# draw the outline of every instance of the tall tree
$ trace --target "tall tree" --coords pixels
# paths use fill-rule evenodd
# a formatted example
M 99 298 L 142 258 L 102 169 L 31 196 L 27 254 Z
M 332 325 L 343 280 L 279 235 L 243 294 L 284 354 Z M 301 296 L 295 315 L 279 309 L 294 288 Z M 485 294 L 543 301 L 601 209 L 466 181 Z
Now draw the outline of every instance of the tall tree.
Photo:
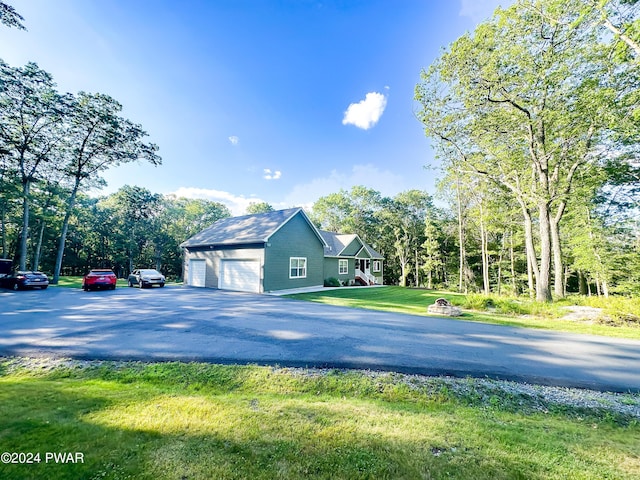
M 265 202 L 251 202 L 246 209 L 246 214 L 253 214 L 266 213 L 274 211 L 274 209 L 269 203 Z
M 420 261 L 423 244 L 425 240 L 425 229 L 426 221 L 433 210 L 432 198 L 425 192 L 417 190 L 410 190 L 397 194 L 388 204 L 381 214 L 386 228 L 391 231 L 394 239 L 393 245 L 395 255 L 400 264 L 401 271 L 400 286 L 407 286 L 409 274 L 413 274 L 416 286 L 420 285 L 420 273 L 421 268 Z M 413 266 L 413 272 L 410 271 Z
M 382 209 L 385 202 L 379 191 L 363 186 L 353 186 L 350 191 L 342 189 L 337 193 L 330 194 L 317 200 L 313 207 L 312 217 L 315 222 L 325 229 L 339 233 L 356 233 L 366 241 L 372 243 L 376 240 L 379 223 L 379 213 Z
M 134 264 L 138 262 L 148 263 L 149 259 L 143 259 L 141 255 L 144 245 L 151 240 L 153 233 L 151 220 L 160 214 L 162 207 L 162 197 L 158 194 L 154 194 L 147 189 L 142 187 L 125 185 L 109 198 L 107 203 L 118 218 L 118 223 L 122 229 L 119 236 L 121 243 L 120 247 L 126 249 L 127 264 L 125 268 L 129 274 L 134 268 Z
M 599 31 L 579 21 L 584 3 L 578 0 L 521 0 L 506 10 L 499 10 L 491 20 L 480 25 L 475 31 L 460 38 L 424 73 L 416 91 L 416 98 L 422 105 L 420 116 L 428 135 L 435 138 L 442 159 L 449 162 L 461 162 L 464 168 L 493 182 L 517 201 L 521 208 L 526 234 L 528 258 L 536 280 L 536 298 L 541 301 L 551 301 L 551 264 L 553 258 L 556 275 L 556 293 L 562 295 L 562 284 L 557 278 L 563 271 L 558 230 L 578 171 L 586 164 L 595 160 L 595 145 L 608 134 L 616 119 L 628 116 L 630 111 L 625 104 L 619 105 L 617 91 L 610 86 L 611 79 L 598 49 Z M 539 255 L 535 251 L 533 228 L 537 223 Z
M 3 2 L 0 2 L 0 22 L 6 26 L 10 27 L 14 27 L 23 30 L 27 30 L 22 23 L 25 19 L 18 13 L 17 13 L 13 7 Z
M 161 158 L 156 154 L 158 147 L 151 143 L 145 143 L 141 140 L 147 135 L 140 125 L 135 124 L 119 115 L 122 109 L 121 105 L 108 95 L 80 92 L 72 101 L 70 111 L 65 123 L 67 135 L 61 149 L 61 156 L 65 160 L 61 170 L 71 179 L 72 185 L 68 200 L 60 238 L 52 283 L 57 283 L 60 274 L 69 222 L 77 195 L 82 186 L 100 180 L 99 176 L 103 171 L 121 164 L 143 159 L 155 165 L 161 165 Z
M 7 159 L 20 179 L 22 203 L 22 227 L 20 244 L 19 269 L 26 269 L 29 227 L 30 190 L 32 185 L 47 168 L 52 168 L 56 150 L 64 136 L 63 121 L 69 106 L 68 99 L 57 92 L 51 75 L 38 67 L 35 63 L 28 63 L 24 68 L 12 68 L 0 60 L 0 143 Z
M 202 199 L 195 199 L 177 198 L 172 195 L 163 197 L 163 207 L 156 221 L 154 232 L 154 244 L 156 260 L 160 259 L 162 263 L 163 273 L 177 277 L 182 276 L 182 252 L 179 246 L 182 242 L 196 233 L 208 227 L 219 219 L 226 218 L 231 216 L 229 209 L 221 203 Z

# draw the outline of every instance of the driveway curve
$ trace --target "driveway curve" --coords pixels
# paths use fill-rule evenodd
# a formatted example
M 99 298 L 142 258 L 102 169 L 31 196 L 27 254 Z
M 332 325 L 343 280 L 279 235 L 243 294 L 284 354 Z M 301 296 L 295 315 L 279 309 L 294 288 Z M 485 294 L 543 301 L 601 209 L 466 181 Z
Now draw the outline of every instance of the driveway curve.
M 640 392 L 640 341 L 517 328 L 438 318 L 371 311 L 318 304 L 278 297 L 226 291 L 169 286 L 147 290 L 119 288 L 114 291 L 85 292 L 81 290 L 52 287 L 44 291 L 13 292 L 0 290 L 0 355 L 69 357 L 83 359 L 170 361 L 200 361 L 220 363 L 252 363 L 268 365 L 372 369 L 421 374 L 484 377 L 551 385 L 623 392 Z

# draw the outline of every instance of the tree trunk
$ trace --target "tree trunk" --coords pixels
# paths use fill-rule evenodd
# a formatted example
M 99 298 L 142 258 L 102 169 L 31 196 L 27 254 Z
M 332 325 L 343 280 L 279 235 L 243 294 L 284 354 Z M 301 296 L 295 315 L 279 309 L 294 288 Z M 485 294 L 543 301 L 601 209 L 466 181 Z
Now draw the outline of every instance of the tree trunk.
M 550 280 L 551 274 L 551 231 L 549 205 L 547 201 L 541 201 L 539 204 L 539 222 L 540 244 L 540 259 L 539 274 L 536 280 L 536 300 L 542 302 L 548 302 L 552 301 Z
M 579 294 L 585 296 L 587 295 L 587 280 L 582 270 L 578 270 L 578 276 L 579 290 Z
M 37 246 L 36 246 L 32 268 L 34 271 L 38 271 L 39 267 L 43 235 L 45 227 L 45 223 L 43 219 L 40 228 L 38 238 Z
M 458 176 L 457 181 L 457 198 L 458 218 L 459 240 L 459 254 L 460 258 L 459 265 L 459 284 L 458 291 L 467 293 L 465 272 L 466 268 L 466 255 L 465 242 L 464 225 L 462 213 L 461 195 L 460 188 L 460 180 Z
M 511 278 L 514 295 L 518 293 L 515 269 L 514 245 L 513 240 L 513 232 L 514 231 L 510 230 L 510 260 Z
M 564 278 L 564 270 L 560 237 L 559 225 L 566 206 L 566 202 L 562 202 L 559 206 L 556 215 L 550 218 L 551 237 L 553 252 L 554 287 L 554 294 L 559 298 L 564 298 L 565 287 Z
M 157 271 L 161 271 L 162 265 L 161 257 L 157 255 L 155 263 L 155 267 Z
M 528 279 L 529 294 L 531 298 L 535 298 L 535 284 L 539 274 L 537 264 L 537 256 L 536 256 L 533 238 L 533 232 L 531 215 L 528 209 L 522 206 L 522 211 L 524 219 L 525 246 L 526 250 Z
M 480 201 L 480 223 L 481 245 L 482 268 L 483 282 L 483 289 L 485 296 L 490 294 L 489 270 L 489 266 L 487 249 L 487 236 L 484 224 L 482 203 Z
M 78 189 L 79 189 L 79 179 L 76 179 L 73 190 L 67 203 L 67 210 L 63 222 L 60 239 L 59 240 L 58 248 L 54 270 L 54 275 L 52 281 L 53 285 L 58 283 L 63 260 L 69 221 L 74 207 Z
M 1 227 L 1 237 L 2 235 L 1 242 L 1 257 L 4 258 L 6 257 L 7 248 L 6 239 L 6 206 L 3 201 L 1 208 L 2 208 L 0 217 Z
M 400 286 L 405 287 L 407 286 L 407 264 L 405 260 L 401 258 L 400 260 L 401 272 Z
M 500 295 L 501 293 L 502 271 L 502 266 L 505 248 L 505 242 L 506 232 L 503 232 L 501 243 L 501 247 L 498 262 L 497 285 L 497 294 Z
M 28 180 L 23 180 L 23 190 L 22 194 L 23 198 L 23 211 L 22 230 L 20 242 L 19 270 L 26 270 L 29 223 L 29 199 L 31 182 Z

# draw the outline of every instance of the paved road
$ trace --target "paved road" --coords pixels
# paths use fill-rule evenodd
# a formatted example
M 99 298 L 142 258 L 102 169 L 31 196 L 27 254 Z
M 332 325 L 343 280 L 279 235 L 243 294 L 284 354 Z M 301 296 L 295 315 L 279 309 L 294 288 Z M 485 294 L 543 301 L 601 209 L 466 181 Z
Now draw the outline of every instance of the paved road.
M 47 355 L 88 359 L 174 360 L 376 369 L 433 375 L 484 376 L 545 384 L 618 391 L 640 391 L 640 342 L 601 337 L 505 327 L 453 320 L 368 311 L 315 304 L 271 296 L 170 286 L 146 290 L 119 288 L 114 291 L 84 292 L 80 290 L 51 287 L 44 291 L 15 292 L 0 290 L 0 355 Z

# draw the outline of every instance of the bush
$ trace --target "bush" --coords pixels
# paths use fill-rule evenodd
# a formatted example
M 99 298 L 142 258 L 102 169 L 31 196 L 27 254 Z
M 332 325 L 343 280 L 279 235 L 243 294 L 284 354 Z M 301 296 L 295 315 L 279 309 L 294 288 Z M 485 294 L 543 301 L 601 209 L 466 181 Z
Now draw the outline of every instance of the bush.
M 324 280 L 324 286 L 327 287 L 339 287 L 342 285 L 340 281 L 336 278 L 334 277 L 330 277 Z
M 485 311 L 493 309 L 498 313 L 510 315 L 530 315 L 548 317 L 555 317 L 559 316 L 560 311 L 557 305 L 537 302 L 527 298 L 519 297 L 512 297 L 493 295 L 488 296 L 483 294 L 472 293 L 467 295 L 464 302 L 462 302 L 462 307 L 472 310 L 481 311 Z

